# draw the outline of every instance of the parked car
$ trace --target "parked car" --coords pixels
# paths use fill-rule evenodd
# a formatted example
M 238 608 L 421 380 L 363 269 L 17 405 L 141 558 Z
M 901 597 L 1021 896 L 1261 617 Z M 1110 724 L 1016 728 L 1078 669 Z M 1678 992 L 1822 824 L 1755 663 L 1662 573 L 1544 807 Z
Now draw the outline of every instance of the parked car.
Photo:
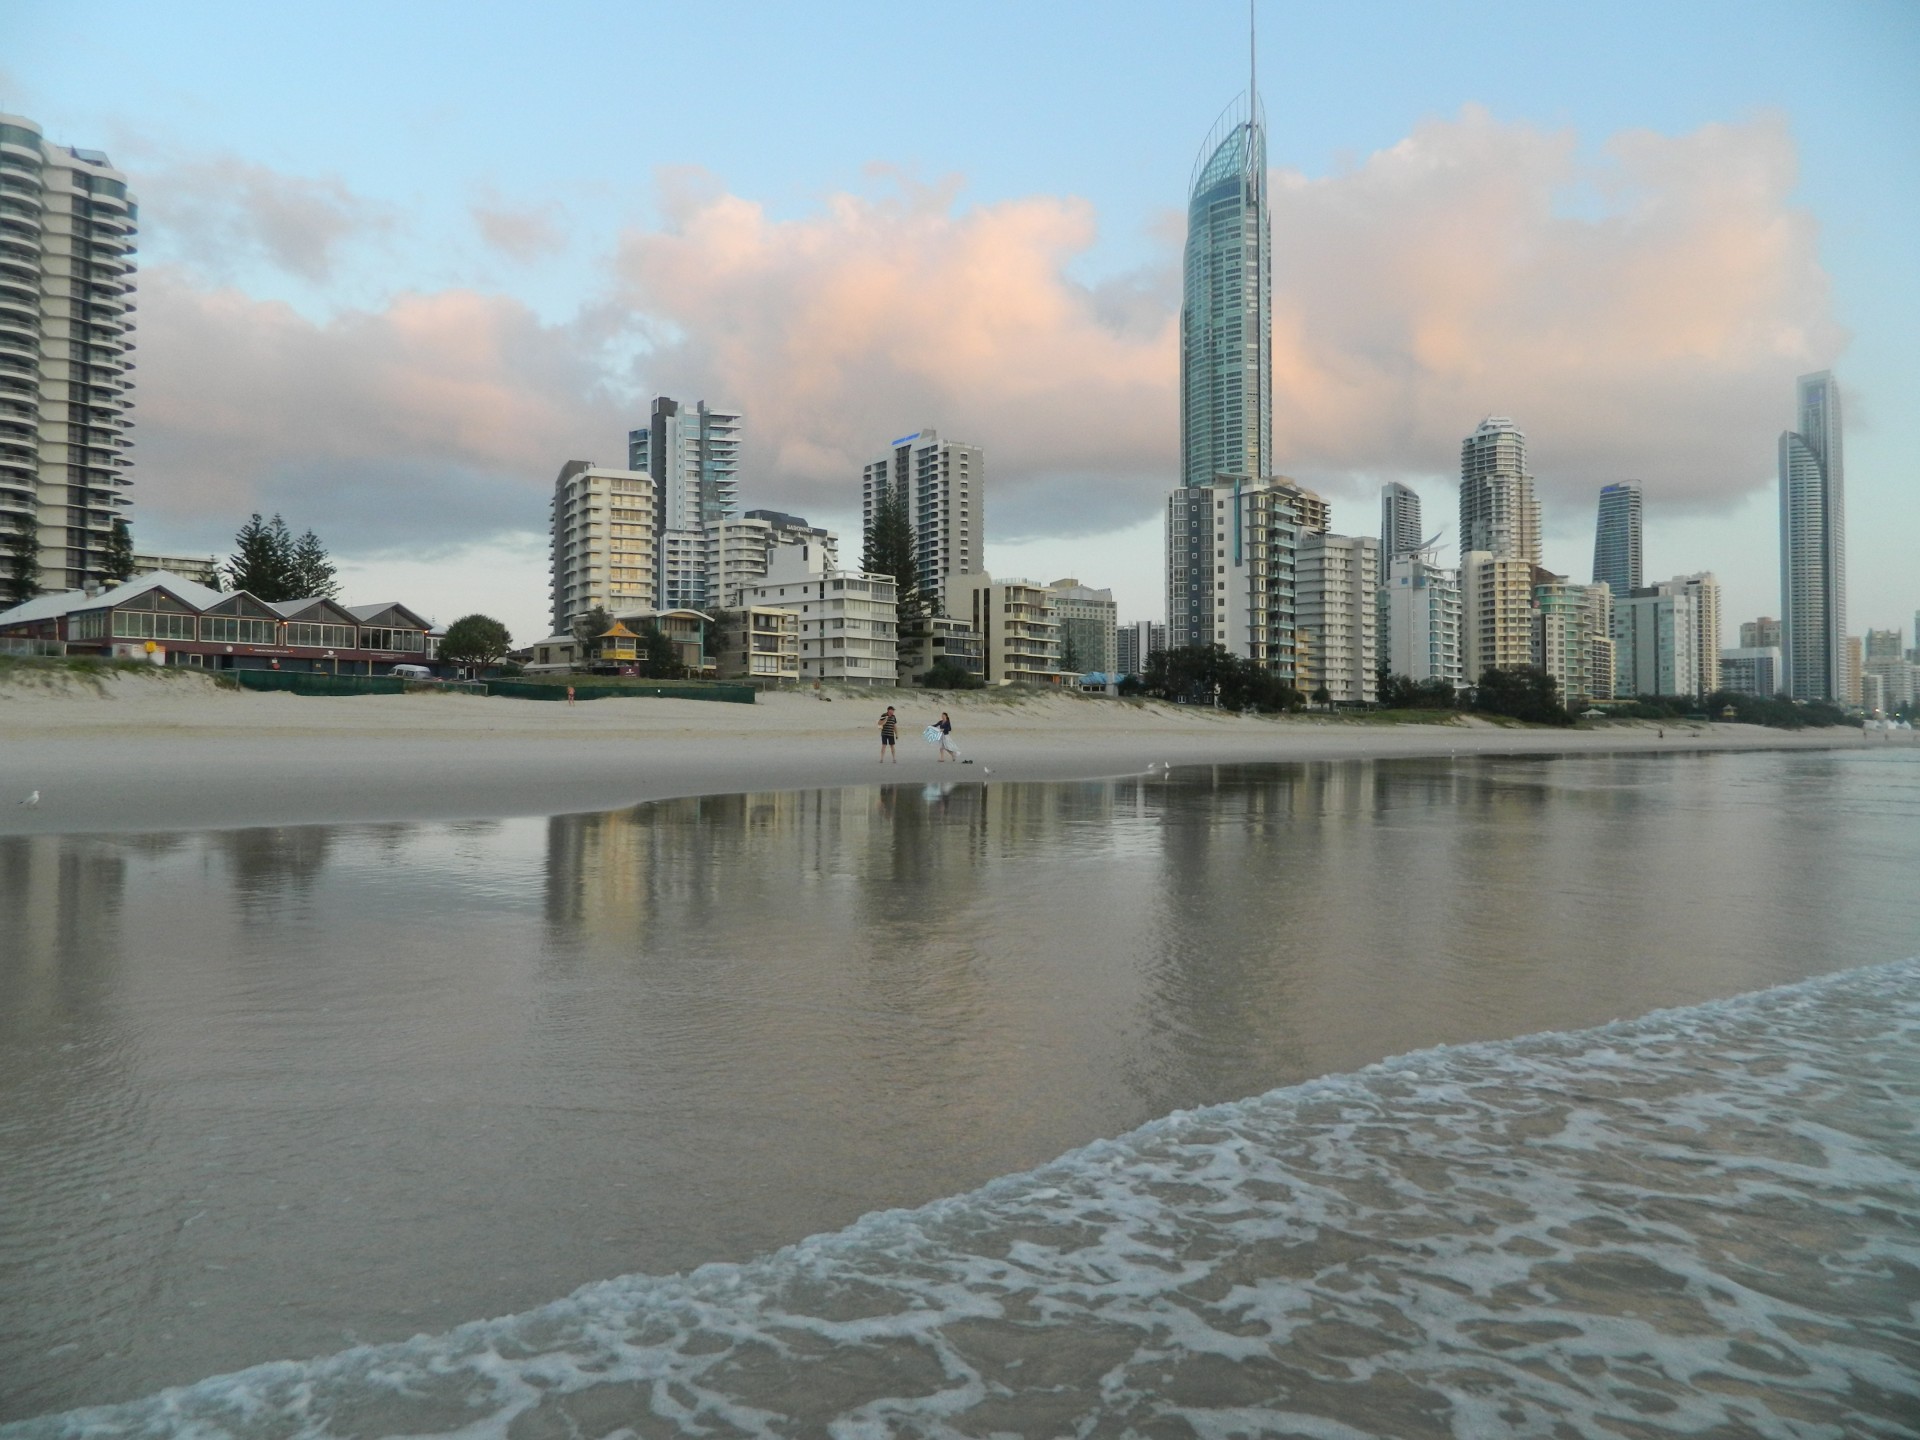
M 431 670 L 423 665 L 401 663 L 393 665 L 390 672 L 392 676 L 412 681 L 427 681 L 433 678 Z

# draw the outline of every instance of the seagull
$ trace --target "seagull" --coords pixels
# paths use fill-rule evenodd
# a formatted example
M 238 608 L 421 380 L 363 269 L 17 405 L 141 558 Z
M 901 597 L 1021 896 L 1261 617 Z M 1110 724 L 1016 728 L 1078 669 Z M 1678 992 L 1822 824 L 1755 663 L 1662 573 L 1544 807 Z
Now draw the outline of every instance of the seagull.
M 37 807 L 41 799 L 40 791 L 36 789 L 24 798 L 18 802 L 19 805 L 29 807 Z
M 990 775 L 994 773 L 990 767 L 983 767 L 983 775 Z

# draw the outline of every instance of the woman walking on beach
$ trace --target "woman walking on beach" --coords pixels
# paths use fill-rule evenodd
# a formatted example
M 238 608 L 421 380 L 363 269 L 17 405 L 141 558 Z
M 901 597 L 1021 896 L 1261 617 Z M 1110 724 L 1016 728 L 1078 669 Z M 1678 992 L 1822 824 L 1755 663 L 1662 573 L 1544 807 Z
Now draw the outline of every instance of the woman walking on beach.
M 896 743 L 898 724 L 898 718 L 894 707 L 890 705 L 886 709 L 879 721 L 881 751 L 880 760 L 883 764 L 890 754 L 897 765 L 897 752 Z
M 944 762 L 952 758 L 957 758 L 957 752 L 951 741 L 952 723 L 948 712 L 942 712 L 934 727 L 940 732 L 937 753 L 937 762 Z

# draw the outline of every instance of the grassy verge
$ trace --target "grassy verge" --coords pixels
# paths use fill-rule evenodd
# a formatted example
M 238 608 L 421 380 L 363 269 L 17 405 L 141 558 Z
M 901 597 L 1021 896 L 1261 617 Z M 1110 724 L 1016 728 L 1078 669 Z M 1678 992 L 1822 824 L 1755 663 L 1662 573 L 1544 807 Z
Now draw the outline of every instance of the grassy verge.
M 217 674 L 196 668 L 162 667 L 144 661 L 107 659 L 90 656 L 22 656 L 0 655 L 0 686 L 52 688 L 64 682 L 78 682 L 100 690 L 109 678 L 123 676 L 156 683 L 211 683 L 237 689 L 233 681 Z

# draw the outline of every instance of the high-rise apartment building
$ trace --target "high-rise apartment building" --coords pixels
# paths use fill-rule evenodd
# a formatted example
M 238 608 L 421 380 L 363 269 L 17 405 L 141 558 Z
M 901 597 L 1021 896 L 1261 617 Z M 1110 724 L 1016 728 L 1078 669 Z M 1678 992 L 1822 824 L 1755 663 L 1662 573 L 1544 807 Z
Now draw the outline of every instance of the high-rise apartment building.
M 1761 617 L 1756 620 L 1742 623 L 1739 628 L 1739 647 L 1744 648 L 1782 648 L 1782 632 L 1780 622 L 1772 617 Z
M 1782 666 L 1781 650 L 1777 645 L 1743 646 L 1726 648 L 1720 651 L 1721 689 L 1730 692 L 1772 698 L 1779 692 Z
M 1462 599 L 1459 571 L 1433 565 L 1430 551 L 1418 551 L 1393 558 L 1379 596 L 1380 633 L 1379 650 L 1387 672 L 1418 682 L 1441 681 L 1458 689 L 1465 683 Z
M 1325 531 L 1330 511 L 1324 499 L 1280 476 L 1253 481 L 1226 478 L 1205 486 L 1183 486 L 1168 497 L 1168 646 L 1218 645 L 1269 670 L 1291 686 L 1295 681 L 1295 554 L 1301 535 Z
M 1869 628 L 1864 637 L 1863 659 L 1867 661 L 1897 659 L 1903 659 L 1903 633 L 1900 629 L 1878 630 Z
M 1188 223 L 1183 265 L 1183 300 L 1180 317 L 1181 483 L 1187 486 L 1211 484 L 1221 477 L 1257 478 L 1272 473 L 1271 245 L 1265 127 L 1255 88 L 1251 81 L 1247 93 L 1222 114 L 1201 150 L 1190 179 Z
M 575 620 L 600 606 L 612 614 L 631 614 L 656 608 L 656 498 L 653 478 L 644 472 L 600 467 L 585 460 L 567 461 L 558 474 L 550 507 L 551 607 L 552 634 L 568 635 Z
M 942 438 L 931 427 L 894 441 L 883 455 L 864 467 L 862 481 L 862 534 L 869 532 L 882 491 L 889 489 L 905 502 L 909 525 L 914 536 L 918 586 L 938 603 L 952 579 L 983 572 L 985 466 L 982 448 Z
M 1060 629 L 1062 671 L 1075 674 L 1098 673 L 1111 677 L 1118 671 L 1117 605 L 1110 589 L 1088 588 L 1072 577 L 1053 581 L 1049 588 Z
M 0 584 L 18 576 L 14 565 L 24 558 L 39 590 L 56 592 L 102 585 L 112 525 L 130 506 L 130 379 L 137 206 L 124 178 L 101 152 L 47 143 L 38 126 L 22 117 L 0 114 Z
M 1123 675 L 1139 675 L 1144 673 L 1148 659 L 1154 654 L 1167 649 L 1167 626 L 1149 621 L 1137 621 L 1118 627 L 1116 634 L 1116 673 Z
M 1295 686 L 1310 695 L 1324 687 L 1335 704 L 1364 704 L 1377 700 L 1377 593 L 1379 589 L 1378 542 L 1373 536 L 1355 537 L 1310 530 L 1299 538 L 1295 564 L 1296 634 L 1306 642 L 1297 648 L 1307 656 L 1306 673 L 1296 673 Z
M 1607 584 L 1579 585 L 1544 570 L 1535 570 L 1534 611 L 1535 630 L 1533 664 L 1555 681 L 1562 703 L 1570 706 L 1596 698 L 1612 698 L 1615 673 L 1611 633 L 1612 591 Z
M 756 583 L 767 574 L 774 552 L 783 545 L 813 545 L 821 549 L 827 569 L 838 568 L 837 537 L 823 528 L 811 526 L 802 518 L 771 510 L 754 510 L 737 519 L 725 519 L 708 524 L 701 533 L 706 596 L 712 605 L 726 610 L 740 607 L 743 588 Z
M 1502 558 L 1481 549 L 1465 553 L 1461 569 L 1463 625 L 1463 661 L 1467 685 L 1476 685 L 1488 669 L 1515 670 L 1531 666 L 1534 646 L 1533 587 L 1536 565 L 1522 558 Z
M 1616 655 L 1615 696 L 1707 696 L 1720 688 L 1719 601 L 1717 582 L 1709 572 L 1647 586 L 1613 602 L 1613 633 Z
M 1413 490 L 1400 482 L 1389 482 L 1381 490 L 1381 525 L 1379 545 L 1379 559 L 1384 572 L 1395 558 L 1418 551 L 1423 542 L 1420 496 Z
M 1594 583 L 1606 583 L 1615 597 L 1624 597 L 1643 585 L 1642 526 L 1642 496 L 1639 481 L 1628 481 L 1603 486 L 1599 496 L 1592 578 Z
M 720 597 L 709 592 L 711 557 L 707 529 L 735 516 L 743 434 L 741 414 L 712 408 L 703 400 L 690 407 L 665 395 L 654 399 L 649 426 L 629 432 L 628 469 L 649 475 L 654 483 L 657 553 L 656 592 L 660 608 L 705 610 L 719 606 Z
M 1525 436 L 1511 419 L 1489 416 L 1462 442 L 1459 508 L 1459 547 L 1461 555 L 1483 551 L 1497 560 L 1520 560 L 1537 567 L 1541 559 L 1541 514 L 1527 462 Z
M 1862 640 L 1860 636 L 1848 636 L 1843 639 L 1838 691 L 1832 698 L 1839 703 L 1858 707 L 1864 703 L 1861 682 L 1864 662 Z M 1787 662 L 1791 670 L 1791 656 Z
M 1797 427 L 1780 435 L 1779 455 L 1782 640 L 1788 694 L 1799 700 L 1846 700 L 1847 681 L 1842 672 L 1846 611 L 1843 428 L 1839 387 L 1829 371 L 1799 377 Z

